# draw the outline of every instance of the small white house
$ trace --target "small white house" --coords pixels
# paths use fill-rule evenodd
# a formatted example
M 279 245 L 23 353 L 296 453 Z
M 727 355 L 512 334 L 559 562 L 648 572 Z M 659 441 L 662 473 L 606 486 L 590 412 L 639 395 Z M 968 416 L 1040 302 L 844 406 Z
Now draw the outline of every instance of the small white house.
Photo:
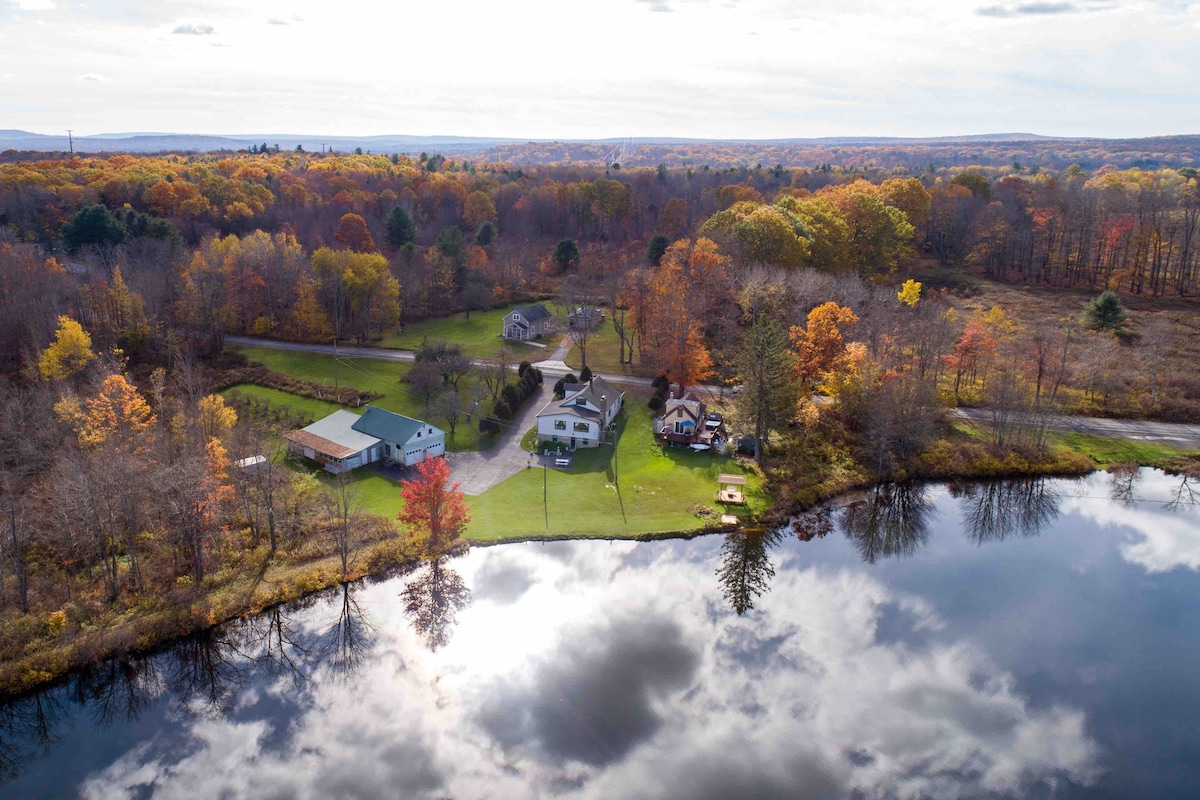
M 325 469 L 336 474 L 382 460 L 388 460 L 408 466 L 429 457 L 445 454 L 445 431 L 427 423 L 368 405 L 363 416 L 341 409 L 305 428 L 286 435 L 291 451 L 323 464 Z
M 603 432 L 611 425 L 623 402 L 623 392 L 619 392 L 601 378 L 594 378 L 586 384 L 568 384 L 564 386 L 564 399 L 551 401 L 537 415 L 538 442 L 562 443 L 570 448 L 599 446 L 603 440 Z

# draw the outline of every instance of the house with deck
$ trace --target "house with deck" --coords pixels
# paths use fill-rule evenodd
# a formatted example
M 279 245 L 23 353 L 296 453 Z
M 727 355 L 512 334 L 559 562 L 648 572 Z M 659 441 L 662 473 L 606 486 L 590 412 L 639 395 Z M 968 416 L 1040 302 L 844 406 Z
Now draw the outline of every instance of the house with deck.
M 672 393 L 664 403 L 662 415 L 654 419 L 653 430 L 656 438 L 665 443 L 700 450 L 720 447 L 729 439 L 722 414 L 709 410 L 704 402 L 692 392 L 688 392 L 677 398 Z
M 550 401 L 537 415 L 538 441 L 562 444 L 573 450 L 579 447 L 596 447 L 602 443 L 604 433 L 612 424 L 623 403 L 623 392 L 618 391 L 602 378 L 595 377 L 585 384 L 565 384 L 563 399 Z
M 445 454 L 445 431 L 428 423 L 368 405 L 362 416 L 342 408 L 304 428 L 286 435 L 290 452 L 317 461 L 328 471 L 338 474 L 375 462 L 388 461 L 408 467 L 428 457 L 439 456 Z
M 541 303 L 524 306 L 517 306 L 504 316 L 503 338 L 522 341 L 540 338 L 554 331 L 556 327 L 553 316 Z

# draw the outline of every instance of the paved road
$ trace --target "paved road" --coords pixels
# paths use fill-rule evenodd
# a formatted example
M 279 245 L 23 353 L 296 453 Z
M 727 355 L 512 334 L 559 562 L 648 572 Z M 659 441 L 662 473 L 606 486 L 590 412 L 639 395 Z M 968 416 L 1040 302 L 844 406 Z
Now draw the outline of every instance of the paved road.
M 1200 449 L 1200 425 L 1130 420 L 1120 420 L 1060 415 L 1051 415 L 1048 426 L 1052 430 L 1075 432 L 1088 435 L 1162 442 L 1185 448 Z M 989 409 L 960 409 L 951 411 L 957 418 L 990 424 L 992 417 Z
M 334 355 L 335 349 L 330 345 L 299 343 L 239 336 L 227 336 L 225 342 L 233 345 Z M 404 362 L 414 362 L 415 354 L 411 351 L 345 346 L 338 345 L 335 354 L 341 357 L 375 359 Z M 560 349 L 549 354 L 553 357 L 536 363 L 546 377 L 558 378 L 577 371 L 561 361 Z M 651 380 L 646 378 L 600 373 L 594 373 L 609 382 L 627 385 L 650 386 Z M 697 388 L 717 392 L 721 387 L 705 385 Z M 476 365 L 482 364 L 484 359 L 473 359 Z

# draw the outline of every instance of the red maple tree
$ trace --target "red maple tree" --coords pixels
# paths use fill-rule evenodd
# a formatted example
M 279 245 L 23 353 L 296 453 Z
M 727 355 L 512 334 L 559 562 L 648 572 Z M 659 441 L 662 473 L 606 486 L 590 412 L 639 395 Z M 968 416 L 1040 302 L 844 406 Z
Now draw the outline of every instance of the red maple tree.
M 468 507 L 464 504 L 464 493 L 459 490 L 460 482 L 449 485 L 450 469 L 443 457 L 425 459 L 416 465 L 416 478 L 401 480 L 400 494 L 406 504 L 396 517 L 407 529 L 414 540 L 423 543 L 426 557 L 436 558 L 444 554 L 461 535 L 471 518 Z

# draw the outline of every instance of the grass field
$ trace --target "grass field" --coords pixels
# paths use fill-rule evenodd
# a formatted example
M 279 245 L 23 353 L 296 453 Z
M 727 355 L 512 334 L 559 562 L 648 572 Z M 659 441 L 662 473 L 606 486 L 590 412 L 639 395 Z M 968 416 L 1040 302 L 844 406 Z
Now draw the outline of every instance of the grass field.
M 588 365 L 594 372 L 641 377 L 654 377 L 654 371 L 638 363 L 631 364 L 620 364 L 620 355 L 619 338 L 612 324 L 611 315 L 591 333 L 587 345 Z M 578 346 L 572 346 L 564 361 L 577 370 L 583 368 L 581 352 Z
M 261 362 L 274 371 L 330 386 L 334 385 L 335 365 L 338 383 L 384 394 L 372 404 L 390 411 L 430 422 L 447 430 L 447 448 L 452 451 L 485 450 L 495 442 L 491 437 L 483 437 L 478 430 L 475 417 L 469 425 L 464 418 L 460 421 L 452 438 L 444 421 L 425 411 L 423 399 L 400 380 L 412 366 L 408 363 L 340 357 L 335 361 L 333 356 L 325 354 L 246 347 L 239 350 L 252 360 Z M 323 416 L 339 407 L 331 403 L 313 406 L 322 402 L 274 390 L 254 387 L 258 393 L 257 398 L 285 407 L 294 412 L 310 416 L 309 409 L 324 410 Z M 473 381 L 468 376 L 460 384 L 460 389 L 468 398 Z
M 494 356 L 505 344 L 512 349 L 518 360 L 536 361 L 548 358 L 559 340 L 557 335 L 540 342 L 548 345 L 545 349 L 517 342 L 505 342 L 498 337 L 503 329 L 503 319 L 510 307 L 485 311 L 472 311 L 468 320 L 462 312 L 449 317 L 427 320 L 406 326 L 402 334 L 391 333 L 386 335 L 381 343 L 383 347 L 408 350 L 416 350 L 424 339 L 440 339 L 462 346 L 465 353 L 481 358 Z
M 468 499 L 473 516 L 466 538 L 478 541 L 552 534 L 591 537 L 620 537 L 652 532 L 695 530 L 706 523 L 689 508 L 707 505 L 719 513 L 733 513 L 743 518 L 766 509 L 768 501 L 757 475 L 748 473 L 730 458 L 678 448 L 660 448 L 651 435 L 651 417 L 642 399 L 630 394 L 618 422 L 619 442 L 615 456 L 612 446 L 577 451 L 571 469 L 526 469 L 479 496 Z M 716 476 L 723 472 L 749 475 L 746 506 L 725 508 L 715 503 Z M 543 504 L 543 478 L 548 502 Z
M 526 469 L 477 497 L 466 498 L 473 517 L 465 538 L 477 541 L 548 535 L 573 535 L 585 537 L 628 537 L 643 533 L 696 530 L 706 523 L 689 508 L 706 505 L 720 513 L 731 513 L 744 518 L 766 509 L 769 504 L 759 477 L 742 468 L 729 458 L 677 448 L 660 448 L 652 439 L 649 413 L 640 398 L 629 398 L 632 404 L 618 418 L 619 443 L 615 460 L 612 446 L 577 451 L 571 470 Z M 394 518 L 401 506 L 398 482 L 368 467 L 352 473 L 364 511 Z M 724 508 L 715 502 L 716 476 L 723 472 L 748 475 L 747 506 Z M 546 480 L 549 509 L 543 505 L 543 476 Z
M 1200 452 L 1184 450 L 1164 443 L 1129 439 L 1104 438 L 1076 433 L 1053 432 L 1048 435 L 1051 445 L 1063 446 L 1088 456 L 1102 469 L 1118 464 L 1136 463 L 1148 466 L 1164 467 L 1182 458 L 1200 457 Z

